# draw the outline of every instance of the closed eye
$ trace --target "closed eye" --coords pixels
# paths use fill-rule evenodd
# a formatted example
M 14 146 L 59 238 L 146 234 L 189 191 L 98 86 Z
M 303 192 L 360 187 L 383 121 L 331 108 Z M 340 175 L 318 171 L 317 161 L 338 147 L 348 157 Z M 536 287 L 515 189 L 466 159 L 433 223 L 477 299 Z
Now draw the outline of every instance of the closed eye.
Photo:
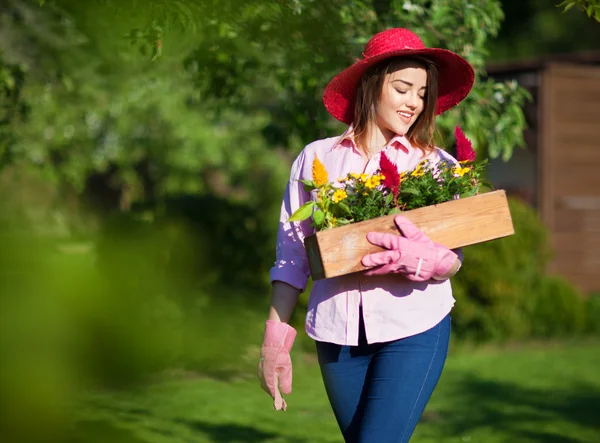
M 395 88 L 396 91 L 401 94 L 405 94 L 409 91 L 405 91 Z M 426 95 L 418 95 L 418 96 L 420 99 L 425 100 Z

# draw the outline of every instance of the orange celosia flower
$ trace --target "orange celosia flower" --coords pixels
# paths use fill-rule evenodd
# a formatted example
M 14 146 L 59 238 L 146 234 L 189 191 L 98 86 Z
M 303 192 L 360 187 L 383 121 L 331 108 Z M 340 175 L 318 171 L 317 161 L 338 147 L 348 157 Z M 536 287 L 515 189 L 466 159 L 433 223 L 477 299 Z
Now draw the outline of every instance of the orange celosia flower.
M 313 179 L 314 183 L 318 186 L 322 186 L 328 183 L 328 174 L 323 164 L 319 160 L 315 155 L 312 168 Z

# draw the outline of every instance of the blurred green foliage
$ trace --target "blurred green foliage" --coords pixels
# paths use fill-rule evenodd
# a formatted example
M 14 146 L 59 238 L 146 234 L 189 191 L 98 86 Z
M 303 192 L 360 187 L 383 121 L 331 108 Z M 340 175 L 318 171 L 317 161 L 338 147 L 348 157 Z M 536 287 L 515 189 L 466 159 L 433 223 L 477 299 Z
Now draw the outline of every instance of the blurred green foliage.
M 13 127 L 28 116 L 28 106 L 22 99 L 22 89 L 25 76 L 25 69 L 22 65 L 6 62 L 0 49 L 0 171 L 2 166 L 11 162 L 10 149 L 17 141 L 17 136 Z
M 457 302 L 453 311 L 454 330 L 459 337 L 476 341 L 521 339 L 529 338 L 567 337 L 591 331 L 600 320 L 597 310 L 590 309 L 585 297 L 569 282 L 560 277 L 546 274 L 546 266 L 552 255 L 549 245 L 547 230 L 534 210 L 517 199 L 509 202 L 516 234 L 506 238 L 465 248 L 465 265 L 452 280 L 453 290 Z
M 600 26 L 576 8 L 572 8 L 565 12 L 563 8 L 557 7 L 560 1 L 536 0 L 501 0 L 505 18 L 497 38 L 488 41 L 487 48 L 493 61 L 512 61 L 528 59 L 532 60 L 550 58 L 551 55 L 595 51 L 599 49 L 600 33 Z
M 96 242 L 67 242 L 33 232 L 24 224 L 4 222 L 0 237 L 0 353 L 4 356 L 0 369 L 0 408 L 8 412 L 0 417 L 0 440 L 21 442 L 56 441 L 53 436 L 67 432 L 81 396 L 90 391 L 134 388 L 169 371 L 224 378 L 254 373 L 267 302 L 263 295 L 267 292 L 268 282 L 249 284 L 247 274 L 262 264 L 252 263 L 231 272 L 235 279 L 221 280 L 223 252 L 209 249 L 205 236 L 232 235 L 214 230 L 206 231 L 207 226 L 194 226 L 183 218 L 169 217 L 149 221 L 137 216 L 117 215 L 106 220 Z M 249 228 L 238 222 L 235 226 L 238 235 L 247 234 Z M 240 247 L 239 253 L 224 252 L 232 257 L 246 252 Z
M 595 335 L 600 335 L 600 293 L 594 292 L 587 297 L 585 310 L 588 321 L 587 320 L 586 329 L 587 333 Z
M 264 193 L 247 191 L 265 183 L 264 176 L 281 185 L 291 160 L 307 142 L 341 132 L 341 125 L 328 116 L 319 97 L 328 79 L 359 56 L 368 38 L 376 31 L 392 26 L 409 26 L 419 33 L 427 44 L 451 48 L 466 57 L 477 68 L 478 80 L 469 101 L 439 119 L 441 146 L 451 146 L 453 127 L 459 123 L 481 151 L 508 158 L 513 148 L 523 145 L 522 132 L 524 125 L 521 107 L 527 97 L 523 89 L 513 84 L 494 83 L 484 78 L 485 43 L 497 34 L 503 16 L 498 0 L 475 3 L 465 0 L 394 2 L 333 1 L 329 2 L 286 1 L 266 3 L 259 1 L 244 2 L 166 1 L 150 0 L 142 11 L 134 1 L 97 0 L 90 2 L 55 0 L 40 8 L 36 2 L 10 0 L 2 16 L 4 37 L 1 44 L 6 59 L 29 68 L 21 98 L 34 110 L 28 120 L 18 127 L 19 137 L 8 147 L 13 164 L 32 166 L 58 185 L 72 188 L 89 201 L 111 194 L 106 205 L 128 208 L 134 201 L 181 193 L 208 194 L 255 200 L 255 205 L 265 205 Z M 161 57 L 151 52 L 160 45 Z M 503 141 L 493 135 L 503 131 Z
M 565 12 L 572 8 L 576 6 L 590 18 L 592 18 L 600 23 L 600 2 L 597 0 L 566 0 L 557 5 L 559 7 L 563 7 Z

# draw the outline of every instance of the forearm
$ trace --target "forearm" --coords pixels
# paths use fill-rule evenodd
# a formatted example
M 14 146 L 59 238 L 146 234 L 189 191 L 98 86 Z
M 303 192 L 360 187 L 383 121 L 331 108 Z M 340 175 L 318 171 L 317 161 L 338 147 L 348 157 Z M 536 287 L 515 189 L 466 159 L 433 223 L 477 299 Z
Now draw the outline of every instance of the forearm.
M 288 284 L 281 281 L 273 281 L 272 286 L 272 293 L 270 310 L 268 319 L 283 322 L 288 322 L 297 303 L 301 292 L 300 290 Z

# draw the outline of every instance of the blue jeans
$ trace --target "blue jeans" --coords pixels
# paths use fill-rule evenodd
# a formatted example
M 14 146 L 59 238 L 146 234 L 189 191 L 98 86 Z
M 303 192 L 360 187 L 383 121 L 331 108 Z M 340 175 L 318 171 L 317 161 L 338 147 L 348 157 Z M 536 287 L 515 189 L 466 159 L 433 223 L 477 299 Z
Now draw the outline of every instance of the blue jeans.
M 421 334 L 385 343 L 367 344 L 361 315 L 358 346 L 344 346 L 322 342 L 316 342 L 318 358 L 327 394 L 340 428 L 347 443 L 404 443 L 408 442 L 432 394 L 441 374 L 447 355 L 451 325 L 450 315 L 446 316 L 439 324 Z

